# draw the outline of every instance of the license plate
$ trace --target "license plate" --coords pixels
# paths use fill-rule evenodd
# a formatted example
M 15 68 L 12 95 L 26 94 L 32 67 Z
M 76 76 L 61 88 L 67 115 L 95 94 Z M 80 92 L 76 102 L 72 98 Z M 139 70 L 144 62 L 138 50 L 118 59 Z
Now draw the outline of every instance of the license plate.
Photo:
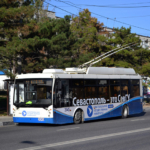
M 44 118 L 38 118 L 38 121 L 44 121 Z

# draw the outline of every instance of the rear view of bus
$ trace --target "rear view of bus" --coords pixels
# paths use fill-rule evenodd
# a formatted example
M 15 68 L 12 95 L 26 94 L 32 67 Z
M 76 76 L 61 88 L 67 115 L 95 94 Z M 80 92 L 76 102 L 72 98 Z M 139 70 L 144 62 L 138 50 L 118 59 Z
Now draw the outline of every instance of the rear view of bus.
M 53 80 L 52 78 L 48 78 L 45 76 L 41 78 L 41 75 L 34 74 L 28 75 L 18 75 L 17 79 L 15 81 L 14 101 L 13 108 L 13 119 L 15 123 L 53 123 L 53 116 L 52 97 L 53 93 L 52 95 L 53 89 L 52 91 L 53 84 Z

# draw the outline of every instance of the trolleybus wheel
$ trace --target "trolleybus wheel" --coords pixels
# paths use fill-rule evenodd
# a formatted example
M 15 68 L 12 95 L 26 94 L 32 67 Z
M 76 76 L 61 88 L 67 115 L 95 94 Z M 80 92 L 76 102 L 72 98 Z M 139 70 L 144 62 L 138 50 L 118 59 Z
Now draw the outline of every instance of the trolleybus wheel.
M 82 121 L 82 111 L 81 110 L 77 110 L 74 116 L 74 123 L 77 124 L 81 123 Z
M 128 110 L 127 106 L 123 106 L 122 117 L 123 118 L 127 118 L 128 114 Z

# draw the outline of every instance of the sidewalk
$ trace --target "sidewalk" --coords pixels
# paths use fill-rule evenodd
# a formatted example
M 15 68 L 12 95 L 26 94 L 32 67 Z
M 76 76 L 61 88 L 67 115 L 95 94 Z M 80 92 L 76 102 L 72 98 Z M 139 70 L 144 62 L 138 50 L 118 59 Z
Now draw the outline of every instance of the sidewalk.
M 12 116 L 0 116 L 0 127 L 8 125 L 14 125 L 15 123 L 14 124 Z
M 149 107 L 150 109 L 150 103 L 145 103 L 143 106 L 143 108 L 148 108 Z

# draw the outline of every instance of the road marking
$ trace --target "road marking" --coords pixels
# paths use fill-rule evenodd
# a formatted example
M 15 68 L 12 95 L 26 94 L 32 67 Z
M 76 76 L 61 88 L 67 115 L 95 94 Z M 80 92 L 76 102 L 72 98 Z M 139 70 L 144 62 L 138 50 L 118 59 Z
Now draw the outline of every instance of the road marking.
M 14 125 L 8 125 L 4 126 L 0 126 L 1 127 L 5 127 L 16 126 Z
M 137 121 L 146 120 L 144 119 L 137 119 L 133 120 L 130 121 Z
M 74 128 L 69 128 L 61 129 L 57 130 L 57 131 L 70 130 L 76 129 L 81 127 L 76 127 Z
M 117 136 L 130 134 L 133 133 L 137 133 L 146 131 L 150 131 L 150 128 L 144 128 L 146 129 L 141 129 L 133 130 L 122 132 L 109 134 L 97 136 L 90 137 L 88 138 L 84 138 L 73 140 L 61 142 L 49 144 L 39 146 L 24 148 L 18 150 L 35 150 L 47 148 L 53 147 L 66 145 L 78 143 L 90 141 L 100 139 L 111 137 Z

